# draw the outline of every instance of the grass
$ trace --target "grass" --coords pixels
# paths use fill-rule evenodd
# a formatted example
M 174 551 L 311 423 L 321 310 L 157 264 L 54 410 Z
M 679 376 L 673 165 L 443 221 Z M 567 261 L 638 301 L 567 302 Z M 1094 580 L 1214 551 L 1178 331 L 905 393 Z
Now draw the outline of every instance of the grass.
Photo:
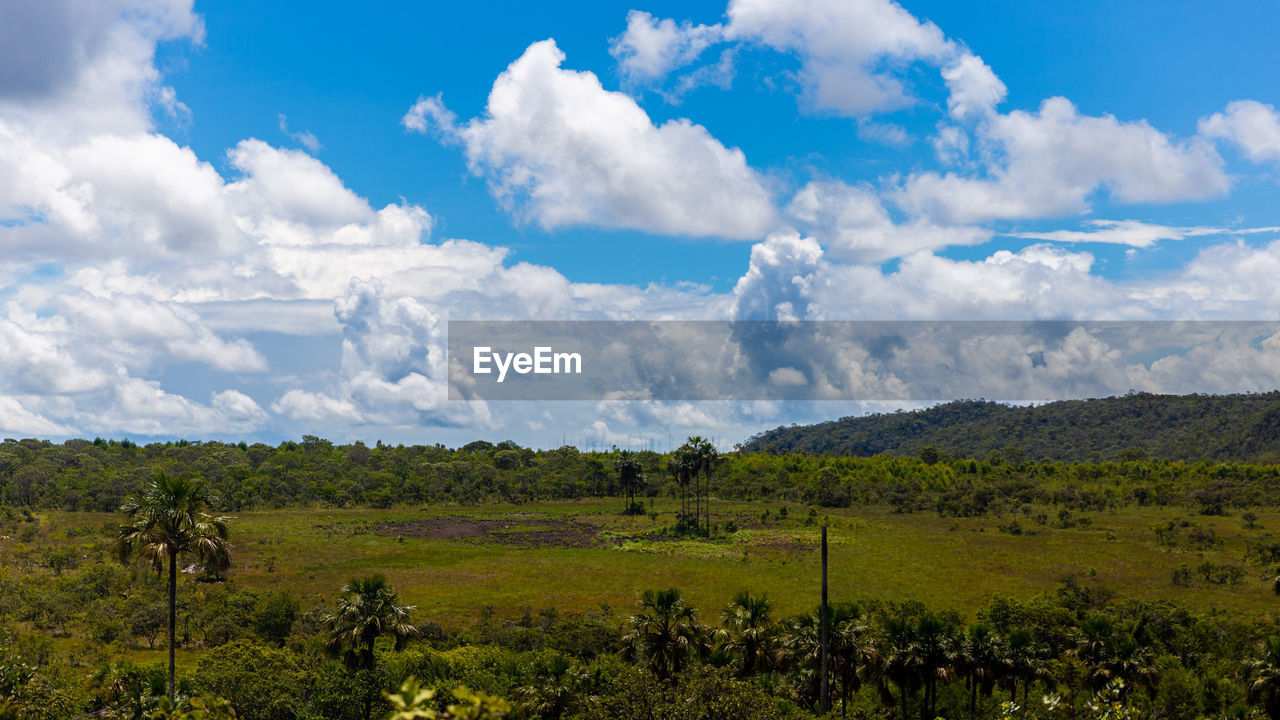
M 716 503 L 717 523 L 731 517 L 741 530 L 710 540 L 676 540 L 660 532 L 675 521 L 676 501 L 657 500 L 658 518 L 620 515 L 616 499 L 518 505 L 440 506 L 418 509 L 296 509 L 239 513 L 233 525 L 237 564 L 229 576 L 236 587 L 272 587 L 289 590 L 307 606 L 331 601 L 347 578 L 371 572 L 385 573 L 421 617 L 449 626 L 464 625 L 490 606 L 499 614 L 553 606 L 562 610 L 588 610 L 607 604 L 619 617 L 630 611 L 638 594 L 647 588 L 678 587 L 711 619 L 737 590 L 769 593 L 780 616 L 813 608 L 819 593 L 818 527 L 805 524 L 808 509 L 792 506 L 790 519 L 778 521 L 779 503 Z M 1107 587 L 1123 597 L 1169 600 L 1197 610 L 1217 609 L 1247 616 L 1269 616 L 1280 604 L 1271 590 L 1272 569 L 1244 562 L 1246 540 L 1280 528 L 1278 513 L 1259 513 L 1259 529 L 1245 529 L 1239 517 L 1187 517 L 1199 527 L 1213 530 L 1221 543 L 1204 550 L 1160 545 L 1152 526 L 1188 515 L 1183 508 L 1132 508 L 1089 515 L 1089 526 L 1065 529 L 1039 525 L 1022 516 L 1018 523 L 1035 534 L 1012 535 L 997 529 L 1011 518 L 942 519 L 933 513 L 899 514 L 879 507 L 821 511 L 830 526 L 830 580 L 832 598 L 912 599 L 970 614 L 994 595 L 1028 596 L 1054 589 L 1066 574 Z M 1172 570 L 1185 563 L 1193 568 L 1204 561 L 1242 566 L 1248 571 L 1240 584 L 1220 586 L 1196 580 L 1190 588 L 1173 585 Z M 53 531 L 105 524 L 113 516 L 78 513 L 47 513 Z M 469 537 L 431 537 L 433 523 L 487 523 L 485 531 Z M 564 546 L 554 536 L 569 524 L 593 538 L 586 547 Z M 770 510 L 769 524 L 759 522 L 764 509 Z

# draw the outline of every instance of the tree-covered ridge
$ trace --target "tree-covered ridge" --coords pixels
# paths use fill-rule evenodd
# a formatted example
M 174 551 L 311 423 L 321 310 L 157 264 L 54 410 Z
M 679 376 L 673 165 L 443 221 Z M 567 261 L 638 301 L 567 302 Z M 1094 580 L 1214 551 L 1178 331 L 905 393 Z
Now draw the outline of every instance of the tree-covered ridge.
M 755 436 L 743 446 L 750 451 L 795 452 L 864 456 L 886 453 L 917 455 L 928 446 L 959 457 L 982 458 L 993 450 L 1015 449 L 1027 458 L 1067 461 L 1111 460 L 1144 457 L 1192 461 L 1276 462 L 1280 457 L 1280 391 L 1258 394 L 1176 396 L 1135 393 L 1120 397 L 1052 402 L 1036 406 L 1012 406 L 984 400 L 959 400 L 916 411 L 869 415 L 804 426 L 778 427 Z

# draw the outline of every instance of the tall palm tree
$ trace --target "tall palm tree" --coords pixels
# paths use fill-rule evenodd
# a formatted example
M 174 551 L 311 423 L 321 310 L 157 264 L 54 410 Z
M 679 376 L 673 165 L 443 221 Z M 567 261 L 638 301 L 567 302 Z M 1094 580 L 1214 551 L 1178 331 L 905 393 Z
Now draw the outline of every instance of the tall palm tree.
M 747 676 L 772 668 L 776 648 L 776 625 L 771 616 L 771 603 L 766 595 L 753 595 L 745 590 L 738 593 L 722 612 L 722 647 L 742 657 L 742 675 Z
M 705 644 L 705 632 L 698 622 L 696 609 L 686 604 L 678 589 L 659 590 L 646 590 L 641 597 L 637 613 L 630 620 L 631 630 L 624 639 L 629 651 L 643 659 L 661 680 L 669 680 L 679 673 L 690 657 L 702 650 Z
M 1273 636 L 1266 639 L 1260 648 L 1259 654 L 1245 663 L 1250 677 L 1249 698 L 1254 701 L 1261 701 L 1264 709 L 1271 720 L 1280 720 L 1280 636 Z
M 710 487 L 711 475 L 720 459 L 719 454 L 714 445 L 698 435 L 688 438 L 687 445 L 690 449 L 693 460 L 695 479 L 698 474 L 702 475 L 705 482 L 705 488 L 706 498 L 705 502 L 706 522 L 705 531 L 708 537 L 711 533 L 710 497 Z
M 689 520 L 688 493 L 689 486 L 697 471 L 695 459 L 687 447 L 683 446 L 676 450 L 668 460 L 667 467 L 668 471 L 676 481 L 681 491 L 681 510 L 679 526 L 684 527 Z
M 374 647 L 379 637 L 389 635 L 394 638 L 396 649 L 400 649 L 406 640 L 417 636 L 418 630 L 410 621 L 410 614 L 414 607 L 399 604 L 397 594 L 383 576 L 376 574 L 350 580 L 343 586 L 337 610 L 325 619 L 330 634 L 325 648 L 333 657 L 341 656 L 349 668 L 359 670 L 372 670 L 375 665 Z
M 139 495 L 128 498 L 120 508 L 128 520 L 119 527 L 112 548 L 122 562 L 141 561 L 148 563 L 159 573 L 168 565 L 168 698 L 172 703 L 175 693 L 176 599 L 177 559 L 182 554 L 194 554 L 203 566 L 214 571 L 223 571 L 231 564 L 231 553 L 227 517 L 216 517 L 207 513 L 217 502 L 217 498 L 204 483 L 194 479 L 157 474 Z
M 615 468 L 618 473 L 625 501 L 624 512 L 628 514 L 635 512 L 635 493 L 643 480 L 642 467 L 635 457 L 634 452 L 621 450 L 615 462 Z

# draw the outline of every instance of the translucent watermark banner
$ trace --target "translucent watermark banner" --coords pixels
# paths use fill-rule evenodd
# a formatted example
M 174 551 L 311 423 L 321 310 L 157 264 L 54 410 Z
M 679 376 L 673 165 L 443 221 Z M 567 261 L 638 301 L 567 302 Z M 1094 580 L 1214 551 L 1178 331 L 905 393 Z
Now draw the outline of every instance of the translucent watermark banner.
M 1135 391 L 1176 394 L 1258 392 L 1280 389 L 1280 323 L 1244 321 L 959 321 L 740 322 L 734 321 L 449 321 L 448 326 L 449 397 L 453 400 L 580 400 L 739 401 L 776 400 L 933 401 L 960 398 L 984 398 L 1029 402 L 1114 395 Z

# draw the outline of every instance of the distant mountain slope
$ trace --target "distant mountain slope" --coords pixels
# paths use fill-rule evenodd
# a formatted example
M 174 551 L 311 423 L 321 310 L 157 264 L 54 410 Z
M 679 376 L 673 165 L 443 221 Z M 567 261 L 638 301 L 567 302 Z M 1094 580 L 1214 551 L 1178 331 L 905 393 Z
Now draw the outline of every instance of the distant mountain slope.
M 927 446 L 961 457 L 985 457 L 992 449 L 1018 448 L 1027 459 L 1082 460 L 1112 460 L 1139 450 L 1153 458 L 1192 460 L 1278 461 L 1280 457 L 1280 391 L 1262 394 L 1169 396 L 1142 393 L 1098 399 L 1054 402 L 1032 407 L 1003 405 L 996 402 L 961 400 L 916 411 L 843 418 L 836 421 L 804 426 L 780 427 L 757 435 L 745 444 L 747 450 L 866 456 L 881 453 L 914 455 Z

